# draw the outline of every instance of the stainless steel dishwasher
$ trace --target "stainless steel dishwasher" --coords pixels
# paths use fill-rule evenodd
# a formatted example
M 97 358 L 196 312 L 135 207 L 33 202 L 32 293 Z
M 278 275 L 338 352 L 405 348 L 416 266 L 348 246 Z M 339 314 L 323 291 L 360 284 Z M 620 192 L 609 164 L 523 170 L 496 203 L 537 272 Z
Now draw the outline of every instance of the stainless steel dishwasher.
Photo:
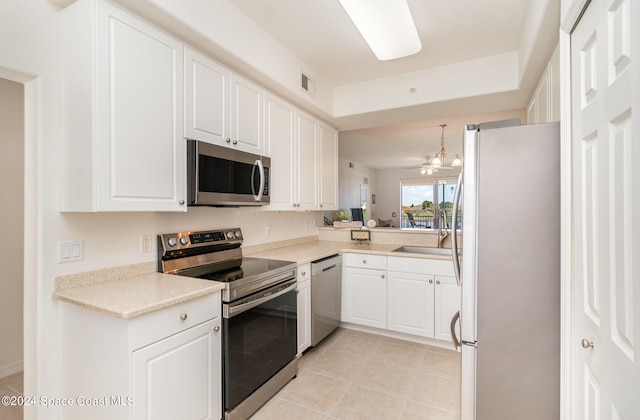
M 341 297 L 342 257 L 339 255 L 334 255 L 311 263 L 311 345 L 314 346 L 327 336 L 339 325 L 341 312 Z

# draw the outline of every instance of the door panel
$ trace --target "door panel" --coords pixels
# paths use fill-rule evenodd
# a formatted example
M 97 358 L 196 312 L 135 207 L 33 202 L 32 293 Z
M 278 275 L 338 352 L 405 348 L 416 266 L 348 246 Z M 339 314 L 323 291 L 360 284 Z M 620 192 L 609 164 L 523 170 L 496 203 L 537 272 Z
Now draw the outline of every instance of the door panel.
M 640 362 L 638 358 L 640 327 L 638 308 L 640 304 L 640 287 L 633 281 L 640 269 L 638 246 L 640 235 L 640 169 L 632 163 L 640 159 L 639 123 L 640 99 L 640 70 L 633 55 L 640 47 L 640 30 L 630 22 L 640 22 L 640 4 L 631 0 L 591 0 L 571 37 L 573 208 L 573 276 L 571 358 L 571 409 L 573 418 L 598 419 L 640 418 L 640 399 L 636 398 L 640 385 Z

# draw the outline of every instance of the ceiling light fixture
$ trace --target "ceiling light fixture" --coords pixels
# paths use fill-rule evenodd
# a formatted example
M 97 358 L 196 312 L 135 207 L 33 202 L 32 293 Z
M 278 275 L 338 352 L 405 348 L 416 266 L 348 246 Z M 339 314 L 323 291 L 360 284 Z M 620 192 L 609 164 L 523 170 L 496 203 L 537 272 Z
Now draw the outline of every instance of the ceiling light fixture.
M 439 124 L 442 130 L 441 139 L 441 147 L 440 151 L 435 154 L 434 158 L 431 163 L 433 167 L 444 167 L 447 154 L 446 150 L 444 146 L 444 130 L 447 124 Z M 457 153 L 456 156 L 451 165 L 451 166 L 456 167 L 463 165 Z
M 341 4 L 377 58 L 382 61 L 403 57 L 414 54 L 420 51 L 422 47 L 409 7 L 406 0 L 339 0 Z

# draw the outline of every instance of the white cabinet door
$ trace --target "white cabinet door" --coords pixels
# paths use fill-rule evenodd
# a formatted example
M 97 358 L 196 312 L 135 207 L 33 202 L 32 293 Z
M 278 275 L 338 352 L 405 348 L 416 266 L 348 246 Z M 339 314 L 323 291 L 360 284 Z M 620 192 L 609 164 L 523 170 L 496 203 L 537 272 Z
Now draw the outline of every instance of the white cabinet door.
M 177 40 L 115 5 L 103 1 L 92 2 L 84 1 L 70 6 L 61 13 L 60 55 L 61 59 L 63 132 L 63 190 L 62 211 L 185 211 L 186 175 L 185 171 L 186 149 L 183 137 L 183 45 Z
M 435 325 L 434 338 L 451 342 L 450 322 L 455 313 L 460 310 L 461 304 L 461 289 L 456 282 L 455 277 L 441 276 L 435 276 L 435 316 L 434 323 Z
M 203 141 L 224 146 L 228 145 L 227 141 L 230 137 L 229 128 L 229 82 L 230 74 L 228 70 L 213 60 L 185 46 L 184 54 L 185 58 L 185 119 L 184 134 L 185 138 Z
M 290 104 L 273 95 L 267 94 L 265 102 L 265 117 L 266 131 L 265 152 L 271 157 L 270 180 L 270 203 L 266 208 L 270 210 L 294 210 L 297 203 L 297 165 L 295 121 L 295 108 Z
M 374 270 L 354 268 L 345 268 L 345 276 L 343 288 L 344 295 L 343 296 L 345 321 L 356 324 L 379 328 L 386 329 L 387 325 L 387 290 L 386 271 L 382 270 Z
M 299 210 L 316 210 L 318 206 L 318 185 L 317 181 L 318 171 L 318 120 L 310 115 L 298 110 L 296 114 L 297 144 L 297 158 L 298 164 L 296 176 L 298 180 L 297 191 L 298 202 L 296 208 Z
M 221 369 L 220 340 L 219 333 L 213 330 L 219 323 L 219 319 L 207 322 L 133 352 L 133 371 L 134 419 L 186 419 L 220 419 L 222 414 L 220 381 Z
M 189 48 L 185 48 L 185 137 L 229 147 L 256 154 L 264 154 L 263 133 L 263 113 L 264 91 L 261 87 L 238 75 L 230 72 L 222 65 L 207 57 Z
M 298 344 L 298 348 L 297 352 L 299 356 L 302 352 L 311 346 L 311 293 L 310 280 L 298 281 L 297 309 L 298 317 L 297 322 Z
M 267 94 L 265 101 L 265 135 L 264 154 L 271 157 L 271 202 L 264 210 L 338 210 L 338 135 L 334 128 L 299 110 L 285 101 L 273 95 Z
M 434 337 L 434 276 L 430 275 L 389 271 L 388 276 L 388 329 L 395 331 L 426 337 Z
M 320 159 L 318 180 L 319 182 L 319 206 L 320 210 L 338 210 L 338 133 L 334 128 L 324 123 L 320 123 L 319 128 L 319 155 Z
M 263 142 L 263 119 L 264 91 L 261 87 L 238 75 L 232 73 L 230 78 L 231 92 L 230 99 L 231 133 L 231 146 L 240 150 L 256 154 L 263 154 L 264 145 Z

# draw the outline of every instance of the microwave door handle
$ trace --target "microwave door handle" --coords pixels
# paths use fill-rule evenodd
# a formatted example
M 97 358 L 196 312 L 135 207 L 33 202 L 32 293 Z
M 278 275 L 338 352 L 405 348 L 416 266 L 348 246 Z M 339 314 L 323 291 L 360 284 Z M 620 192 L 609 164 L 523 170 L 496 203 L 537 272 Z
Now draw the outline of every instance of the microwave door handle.
M 264 167 L 261 160 L 257 159 L 255 162 L 254 169 L 256 165 L 257 166 L 259 170 L 260 178 L 260 183 L 259 190 L 257 196 L 254 192 L 254 195 L 255 201 L 260 202 L 262 199 L 265 183 L 265 176 Z

